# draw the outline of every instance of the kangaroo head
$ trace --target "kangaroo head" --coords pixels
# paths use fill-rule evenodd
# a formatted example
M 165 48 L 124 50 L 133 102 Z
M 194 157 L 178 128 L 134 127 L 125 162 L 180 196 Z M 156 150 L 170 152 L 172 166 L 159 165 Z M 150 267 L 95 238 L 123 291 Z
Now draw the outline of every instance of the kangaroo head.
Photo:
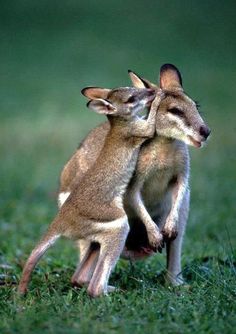
M 203 120 L 199 113 L 197 104 L 188 96 L 185 93 L 182 86 L 182 79 L 179 70 L 174 65 L 166 64 L 160 68 L 160 88 L 166 93 L 166 97 L 162 101 L 158 109 L 156 121 L 156 133 L 159 135 L 170 138 L 181 140 L 190 145 L 197 147 L 201 147 L 203 142 L 207 139 L 210 133 L 210 130 Z M 129 74 L 135 87 L 143 87 L 155 89 L 159 88 L 149 81 L 140 77 L 130 70 Z
M 155 89 L 149 88 L 122 87 L 113 89 L 107 89 L 96 87 L 87 87 L 82 90 L 83 95 L 90 99 L 87 106 L 98 113 L 114 116 L 119 116 L 126 119 L 133 117 L 146 107 L 149 107 L 154 98 L 156 93 Z

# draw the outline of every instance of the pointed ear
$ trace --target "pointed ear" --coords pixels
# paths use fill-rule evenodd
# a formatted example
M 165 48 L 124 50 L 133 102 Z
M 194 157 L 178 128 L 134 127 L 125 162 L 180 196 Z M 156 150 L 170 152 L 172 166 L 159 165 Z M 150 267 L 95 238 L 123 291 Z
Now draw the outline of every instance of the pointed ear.
M 142 78 L 132 71 L 130 70 L 128 70 L 129 75 L 134 87 L 139 88 L 149 88 L 156 89 L 157 87 L 157 86 L 146 79 Z
M 170 64 L 163 64 L 160 70 L 160 88 L 164 89 L 175 88 L 182 88 L 182 79 L 181 75 L 179 71 L 174 65 Z
M 117 109 L 109 102 L 103 99 L 95 99 L 93 100 L 92 100 L 87 103 L 87 107 L 100 114 L 109 115 L 115 114 L 117 111 Z
M 102 88 L 96 87 L 84 87 L 86 88 L 82 89 L 81 93 L 85 96 L 90 99 L 106 99 L 108 95 L 111 90 L 109 89 Z

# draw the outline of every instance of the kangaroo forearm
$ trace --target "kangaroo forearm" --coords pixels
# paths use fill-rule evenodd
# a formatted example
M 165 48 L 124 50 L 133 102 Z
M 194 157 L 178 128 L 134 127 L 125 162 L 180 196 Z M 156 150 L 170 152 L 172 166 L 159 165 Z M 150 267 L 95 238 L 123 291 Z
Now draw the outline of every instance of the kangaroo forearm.
M 180 213 L 180 209 L 186 192 L 187 186 L 187 180 L 186 178 L 181 176 L 177 180 L 175 185 L 172 191 L 172 204 L 170 212 L 166 220 L 163 231 L 164 231 L 164 234 L 170 238 L 175 238 L 179 231 L 179 222 L 180 218 L 179 217 Z
M 155 118 L 148 121 L 149 120 L 139 120 L 135 125 L 135 127 L 131 128 L 131 136 L 139 137 L 144 138 L 151 138 L 154 136 L 155 130 Z
M 156 96 L 152 104 L 147 120 L 140 120 L 136 122 L 135 127 L 136 128 L 131 129 L 131 133 L 137 137 L 151 138 L 154 136 L 155 132 L 156 119 L 157 111 L 164 96 L 163 92 L 159 91 Z
M 144 131 L 145 134 L 146 132 L 146 136 L 151 138 L 152 137 L 154 136 L 155 131 L 156 119 L 157 111 L 164 96 L 165 95 L 161 92 L 162 91 L 158 92 L 153 102 L 145 125 L 143 126 L 147 128 Z
M 154 228 L 156 231 L 157 227 L 156 224 L 155 224 L 147 210 L 142 200 L 141 196 L 140 191 L 135 191 L 130 194 L 130 200 L 132 204 L 133 209 L 138 217 L 141 219 L 147 230 L 147 231 L 152 232 Z
M 185 178 L 186 177 L 180 176 L 182 177 L 179 177 L 174 187 L 172 194 L 172 204 L 171 211 L 169 216 L 174 217 L 172 218 L 178 219 L 179 213 L 179 209 L 180 209 L 183 198 L 184 197 L 187 186 L 187 182 Z

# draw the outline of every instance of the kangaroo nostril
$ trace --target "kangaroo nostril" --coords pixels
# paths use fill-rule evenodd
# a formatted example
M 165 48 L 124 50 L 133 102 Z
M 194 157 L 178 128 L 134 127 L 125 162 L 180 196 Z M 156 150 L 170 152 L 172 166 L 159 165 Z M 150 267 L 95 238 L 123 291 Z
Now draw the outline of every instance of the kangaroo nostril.
M 200 135 L 204 137 L 206 140 L 210 134 L 211 130 L 206 126 L 201 126 L 199 130 Z

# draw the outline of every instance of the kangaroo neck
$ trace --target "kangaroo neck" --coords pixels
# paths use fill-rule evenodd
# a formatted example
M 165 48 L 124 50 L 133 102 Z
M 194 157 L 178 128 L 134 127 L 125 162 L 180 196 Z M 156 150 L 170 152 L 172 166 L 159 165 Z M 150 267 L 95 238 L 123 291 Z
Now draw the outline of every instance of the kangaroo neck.
M 167 137 L 160 135 L 156 134 L 154 138 L 153 137 L 153 141 L 165 144 L 170 144 L 175 142 L 177 140 L 173 138 Z
M 106 137 L 104 145 L 100 153 L 98 158 L 90 172 L 90 182 L 95 182 L 99 192 L 109 193 L 107 187 L 109 187 L 112 197 L 118 195 L 123 195 L 126 188 L 135 168 L 140 147 L 142 142 L 135 141 L 135 138 L 125 136 L 125 128 L 120 129 L 121 124 L 116 125 L 112 124 L 110 129 Z

